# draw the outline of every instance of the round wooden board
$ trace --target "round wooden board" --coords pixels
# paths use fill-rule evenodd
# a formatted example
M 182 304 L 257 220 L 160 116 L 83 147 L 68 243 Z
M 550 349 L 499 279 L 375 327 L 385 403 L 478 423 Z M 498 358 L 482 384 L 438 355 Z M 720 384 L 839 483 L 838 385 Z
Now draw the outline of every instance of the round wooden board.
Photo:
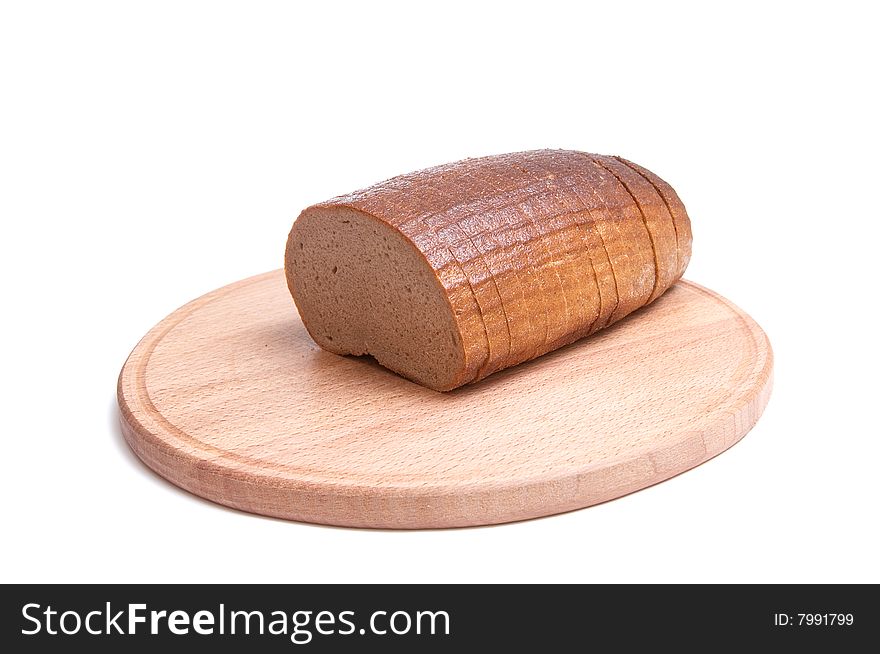
M 319 350 L 305 331 L 287 289 L 283 271 L 274 271 L 218 289 L 180 308 L 154 327 L 135 348 L 122 370 L 117 388 L 124 436 L 135 453 L 157 473 L 190 492 L 236 509 L 299 521 L 372 528 L 431 528 L 491 524 L 548 515 L 589 506 L 644 488 L 698 465 L 739 441 L 757 421 L 769 398 L 772 384 L 772 352 L 765 334 L 749 316 L 716 293 L 684 280 L 646 308 L 589 338 L 446 395 L 428 390 L 383 369 L 368 358 L 341 357 Z

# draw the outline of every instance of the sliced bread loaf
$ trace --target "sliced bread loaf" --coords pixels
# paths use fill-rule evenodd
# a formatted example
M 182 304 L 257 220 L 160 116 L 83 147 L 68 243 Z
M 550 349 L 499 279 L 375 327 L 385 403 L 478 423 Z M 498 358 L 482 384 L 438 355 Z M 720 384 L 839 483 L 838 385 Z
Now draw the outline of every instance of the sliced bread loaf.
M 441 391 L 451 390 L 561 346 L 624 317 L 652 300 L 682 275 L 690 255 L 690 223 L 679 197 L 661 178 L 625 160 L 564 150 L 543 150 L 466 160 L 406 175 L 309 207 L 301 213 L 290 232 L 284 261 L 288 284 L 306 329 L 318 345 L 335 354 L 371 355 L 382 365 L 422 385 Z

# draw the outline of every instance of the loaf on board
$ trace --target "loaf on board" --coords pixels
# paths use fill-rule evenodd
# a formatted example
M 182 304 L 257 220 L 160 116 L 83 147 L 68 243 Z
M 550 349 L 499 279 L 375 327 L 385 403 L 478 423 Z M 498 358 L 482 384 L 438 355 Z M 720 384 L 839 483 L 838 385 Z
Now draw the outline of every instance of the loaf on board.
M 540 150 L 465 160 L 404 175 L 306 208 L 296 220 L 288 238 L 285 260 L 287 282 L 305 326 L 319 347 L 340 355 L 372 355 L 380 364 L 420 384 L 439 391 L 451 390 L 560 347 L 609 325 L 657 298 L 681 277 L 691 256 L 691 231 L 686 209 L 672 187 L 653 173 L 623 158 L 560 150 Z

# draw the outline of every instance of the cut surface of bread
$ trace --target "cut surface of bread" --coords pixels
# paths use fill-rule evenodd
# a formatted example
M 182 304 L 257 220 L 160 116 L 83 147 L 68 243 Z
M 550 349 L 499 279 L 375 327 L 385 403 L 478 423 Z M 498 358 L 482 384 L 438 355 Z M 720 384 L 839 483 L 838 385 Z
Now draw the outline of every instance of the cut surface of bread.
M 506 340 L 499 342 L 498 320 L 488 309 L 493 306 L 492 295 L 493 279 L 479 258 L 463 257 L 461 244 L 440 236 L 428 219 L 437 208 L 454 205 L 458 198 L 455 193 L 442 192 L 438 171 L 447 167 L 439 167 L 430 174 L 418 173 L 400 176 L 376 185 L 367 190 L 348 194 L 314 206 L 328 208 L 340 207 L 361 211 L 392 227 L 413 243 L 425 257 L 448 295 L 450 306 L 454 307 L 454 319 L 464 342 L 465 368 L 461 372 L 461 379 L 474 379 L 489 360 L 505 347 Z
M 288 284 L 306 328 L 317 344 L 335 354 L 370 355 L 385 367 L 431 389 L 447 391 L 546 353 L 605 327 L 652 301 L 681 277 L 691 253 L 690 223 L 681 201 L 669 185 L 654 174 L 623 159 L 563 150 L 541 150 L 465 160 L 412 173 L 306 208 L 297 219 L 288 238 L 285 263 Z
M 286 263 L 288 283 L 308 332 L 320 347 L 336 354 L 371 355 L 378 363 L 423 385 L 440 391 L 457 386 L 465 363 L 462 336 L 455 323 L 447 296 L 422 253 L 398 231 L 363 212 L 344 208 L 313 208 L 301 215 L 288 241 Z

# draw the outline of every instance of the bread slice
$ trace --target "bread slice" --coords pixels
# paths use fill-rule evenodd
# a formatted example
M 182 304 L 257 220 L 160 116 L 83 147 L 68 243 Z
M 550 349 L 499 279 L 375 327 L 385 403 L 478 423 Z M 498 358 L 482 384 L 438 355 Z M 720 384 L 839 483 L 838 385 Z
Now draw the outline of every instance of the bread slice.
M 489 273 L 466 240 L 453 240 L 437 233 L 428 218 L 437 207 L 456 202 L 454 198 L 445 195 L 432 182 L 433 176 L 409 176 L 403 175 L 382 184 L 382 192 L 348 197 L 352 204 L 393 224 L 397 223 L 400 231 L 411 239 L 426 254 L 428 259 L 450 257 L 450 269 L 454 271 L 456 282 L 470 289 L 473 298 L 465 315 L 470 316 L 475 308 L 480 317 L 484 335 L 480 348 L 475 350 L 470 358 L 474 371 L 482 368 L 493 355 L 498 356 L 497 349 L 506 347 L 506 339 L 498 339 L 499 328 L 506 332 L 503 316 L 499 315 L 500 303 Z M 461 289 L 460 293 L 464 298 L 467 294 Z M 467 375 L 474 374 L 470 367 Z
M 347 207 L 317 207 L 304 211 L 297 220 L 288 240 L 285 262 L 289 286 L 306 329 L 320 347 L 336 354 L 371 355 L 382 365 L 430 388 L 446 390 L 465 382 L 467 339 L 477 339 L 476 328 L 469 334 L 463 330 L 449 297 L 433 266 L 420 250 L 399 231 L 365 212 Z
M 549 326 L 547 339 L 541 349 L 546 352 L 567 344 L 585 335 L 600 315 L 602 299 L 584 224 L 589 222 L 589 213 L 577 215 L 584 208 L 571 191 L 571 151 L 540 151 L 524 154 L 522 164 L 543 182 L 543 186 L 531 199 L 533 220 L 546 247 L 548 265 L 554 272 L 560 286 L 562 305 L 558 304 L 550 316 L 556 316 Z
M 413 173 L 305 209 L 295 222 L 288 239 L 285 266 L 289 286 L 305 326 L 318 345 L 336 354 L 371 355 L 382 365 L 424 386 L 445 392 L 561 346 L 615 321 L 647 303 L 681 275 L 684 230 L 690 255 L 690 224 L 674 191 L 627 163 L 578 152 L 544 150 L 468 160 Z
M 567 208 L 573 221 L 578 227 L 587 250 L 589 260 L 595 276 L 595 282 L 599 303 L 598 315 L 589 324 L 585 323 L 578 326 L 578 333 L 585 336 L 606 326 L 618 305 L 618 289 L 607 247 L 603 239 L 602 230 L 597 222 L 597 216 L 609 213 L 606 204 L 590 187 L 590 183 L 583 178 L 580 170 L 585 162 L 578 152 L 574 160 L 575 166 L 570 165 L 565 174 L 565 179 L 557 189 L 560 199 Z
M 673 219 L 673 224 L 676 237 L 677 249 L 677 272 L 676 279 L 680 278 L 686 269 L 690 260 L 692 251 L 692 232 L 691 223 L 685 207 L 679 196 L 672 186 L 651 171 L 639 165 L 620 156 L 616 156 L 615 158 L 639 173 L 652 184 L 666 205 Z
M 491 270 L 484 259 L 477 245 L 457 224 L 435 226 L 433 220 L 433 216 L 426 216 L 423 221 L 435 230 L 441 242 L 447 242 L 450 251 L 458 262 L 468 281 L 480 310 L 487 338 L 488 355 L 477 371 L 479 377 L 486 368 L 500 369 L 496 362 L 507 361 L 510 347 L 510 333 L 499 289 Z
M 590 155 L 582 154 L 583 158 L 589 162 L 578 169 L 583 184 L 592 195 L 591 210 L 595 218 L 594 224 L 601 236 L 609 257 L 612 271 L 617 287 L 617 304 L 604 327 L 613 323 L 645 304 L 653 291 L 655 278 L 653 250 L 639 211 L 632 199 L 615 177 Z
M 539 207 L 549 217 L 542 220 L 548 232 L 548 247 L 552 252 L 555 271 L 560 280 L 566 311 L 566 321 L 557 323 L 548 335 L 548 339 L 542 349 L 546 352 L 570 343 L 585 335 L 600 315 L 602 298 L 592 258 L 590 245 L 585 234 L 584 224 L 590 219 L 586 216 L 578 215 L 579 207 L 568 202 L 562 186 L 553 182 L 537 201 Z
M 553 165 L 553 152 L 540 152 L 524 153 L 514 165 L 525 172 L 533 181 L 535 191 L 519 206 L 528 217 L 539 248 L 539 260 L 538 267 L 545 291 L 543 295 L 547 319 L 547 325 L 543 341 L 539 347 L 539 353 L 545 353 L 566 344 L 575 324 L 584 319 L 575 315 L 584 311 L 578 306 L 582 279 L 576 282 L 571 277 L 570 265 L 576 255 L 583 251 L 583 243 L 579 240 L 572 218 L 563 208 L 558 195 L 557 175 Z M 583 261 L 575 275 L 582 278 L 585 270 Z
M 533 237 L 525 222 L 525 217 L 512 206 L 502 205 L 500 199 L 494 197 L 493 202 L 486 203 L 479 207 L 459 207 L 443 218 L 458 223 L 473 241 L 490 271 L 499 290 L 509 332 L 509 353 L 506 359 L 492 362 L 479 372 L 482 377 L 509 366 L 511 360 L 524 360 L 533 357 L 537 334 L 544 334 L 546 317 L 541 294 L 535 299 L 530 299 L 526 294 L 526 288 L 536 284 L 536 255 L 528 245 Z
M 472 182 L 480 182 L 484 185 L 476 187 L 461 180 L 461 167 L 457 165 L 443 165 L 416 174 L 404 175 L 399 178 L 408 198 L 421 199 L 405 201 L 406 207 L 416 217 L 401 227 L 404 233 L 418 232 L 421 224 L 429 226 L 448 247 L 458 262 L 469 283 L 481 312 L 487 338 L 488 355 L 477 371 L 477 378 L 484 376 L 485 369 L 498 370 L 508 358 L 510 346 L 510 333 L 507 319 L 497 283 L 477 244 L 462 228 L 458 222 L 446 219 L 445 214 L 459 206 L 469 198 L 478 198 L 485 193 L 487 181 L 476 176 Z M 387 219 L 393 222 L 401 211 L 399 202 L 396 213 L 392 213 Z
M 481 378 L 510 365 L 509 360 L 523 360 L 535 356 L 536 334 L 545 329 L 545 311 L 536 310 L 535 300 L 527 297 L 524 289 L 536 280 L 535 255 L 531 248 L 522 247 L 533 242 L 533 236 L 523 214 L 517 210 L 516 203 L 530 193 L 529 180 L 518 171 L 511 171 L 503 156 L 462 161 L 453 166 L 430 170 L 431 177 L 439 177 L 439 185 L 459 201 L 440 207 L 426 219 L 441 235 L 461 231 L 470 239 L 491 276 L 500 297 L 502 310 L 506 320 L 508 350 L 505 357 L 491 356 L 477 376 Z M 538 300 L 545 295 L 539 292 Z M 523 258 L 527 265 L 521 265 Z
M 462 373 L 463 378 L 470 379 L 484 366 L 491 354 L 490 343 L 494 348 L 491 314 L 484 316 L 485 304 L 491 304 L 491 288 L 484 284 L 472 283 L 473 276 L 467 275 L 474 270 L 469 261 L 463 261 L 455 245 L 441 238 L 426 218 L 438 207 L 457 200 L 456 196 L 440 197 L 430 183 L 437 178 L 434 174 L 411 174 L 395 177 L 362 192 L 357 192 L 333 199 L 327 206 L 347 206 L 364 212 L 394 226 L 424 254 L 430 265 L 438 271 L 438 278 L 449 294 L 452 306 L 456 307 L 456 319 L 463 335 L 482 333 L 482 337 L 464 337 L 466 368 Z M 485 278 L 485 273 L 477 282 Z M 475 263 L 479 267 L 479 259 Z
M 596 159 L 618 179 L 632 198 L 639 210 L 651 240 L 654 255 L 655 269 L 655 286 L 647 302 L 651 302 L 665 292 L 678 277 L 677 262 L 677 244 L 673 220 L 666 205 L 654 187 L 639 173 L 613 157 L 595 155 Z

